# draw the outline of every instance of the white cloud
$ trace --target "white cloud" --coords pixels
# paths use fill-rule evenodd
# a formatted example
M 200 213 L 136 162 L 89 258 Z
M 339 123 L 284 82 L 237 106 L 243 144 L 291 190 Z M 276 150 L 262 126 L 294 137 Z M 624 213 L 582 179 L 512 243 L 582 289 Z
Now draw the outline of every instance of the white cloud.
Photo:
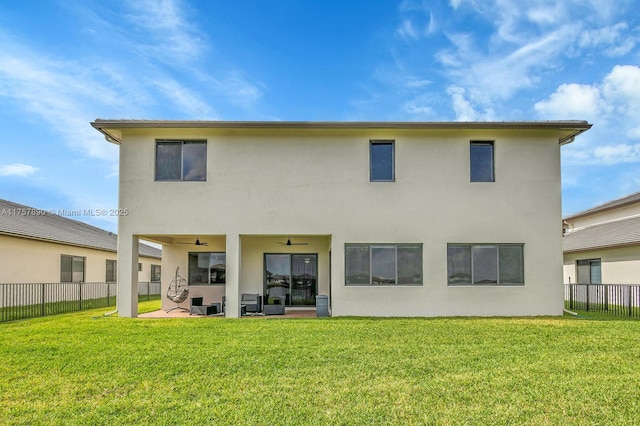
M 640 139 L 640 127 L 635 127 L 630 129 L 626 132 L 626 136 L 632 139 Z
M 143 44 L 140 53 L 146 55 L 152 54 L 158 59 L 171 64 L 177 60 L 181 62 L 197 57 L 206 48 L 206 44 L 197 28 L 191 24 L 185 15 L 186 11 L 186 4 L 179 0 L 137 0 L 124 3 L 131 8 L 132 12 L 126 16 L 130 24 L 134 27 L 140 28 L 148 34 L 147 42 Z
M 628 53 L 634 48 L 638 41 L 637 37 L 628 36 L 629 28 L 627 23 L 622 22 L 612 25 L 599 28 L 584 30 L 580 35 L 578 43 L 581 48 L 600 48 L 604 54 L 612 57 L 624 55 Z
M 456 74 L 460 76 L 465 86 L 475 95 L 480 94 L 483 98 L 492 99 L 508 99 L 521 89 L 533 86 L 537 81 L 537 71 L 546 68 L 553 68 L 554 60 L 568 45 L 571 35 L 579 29 L 573 25 L 566 25 L 539 38 L 531 40 L 514 51 L 501 57 L 483 57 L 477 58 Z
M 628 24 L 619 20 L 612 22 L 616 15 L 622 17 L 627 4 L 621 4 L 619 8 L 614 8 L 599 0 L 592 0 L 578 5 L 572 0 L 532 0 L 522 4 L 506 0 L 481 1 L 477 0 L 450 0 L 450 6 L 459 12 L 454 12 L 454 16 L 461 12 L 474 14 L 477 19 L 493 26 L 494 30 L 487 36 L 485 32 L 471 26 L 461 33 L 459 22 L 439 24 L 451 43 L 451 47 L 440 50 L 435 55 L 453 86 L 464 87 L 467 92 L 465 98 L 477 112 L 486 104 L 491 105 L 500 104 L 512 99 L 521 91 L 537 87 L 544 82 L 545 75 L 555 75 L 557 71 L 564 72 L 567 57 L 577 57 L 589 61 L 592 55 L 582 55 L 587 50 L 597 50 L 599 55 L 627 55 L 638 43 L 639 37 L 635 36 Z M 591 102 L 582 108 L 577 102 L 554 109 L 563 111 L 562 116 L 575 112 L 594 114 L 598 109 L 607 105 L 596 102 L 598 94 L 593 91 Z M 542 109 L 552 109 L 555 105 L 549 103 L 538 105 Z M 603 97 L 602 87 L 597 87 Z M 460 115 L 460 109 L 455 113 Z
M 559 2 L 555 2 L 552 4 L 544 4 L 538 5 L 534 3 L 526 12 L 526 17 L 531 21 L 540 25 L 552 25 L 562 21 L 565 15 L 565 8 L 563 3 Z
M 600 81 L 590 85 L 570 84 L 562 84 L 548 99 L 535 103 L 535 109 L 541 118 L 552 119 L 586 119 L 594 123 L 594 127 L 588 133 L 582 142 L 563 151 L 563 161 L 571 165 L 604 165 L 608 166 L 625 163 L 640 163 L 640 144 L 635 144 L 630 141 L 624 141 L 625 137 L 631 139 L 640 139 L 640 116 L 637 112 L 640 108 L 640 67 L 628 65 L 617 65 Z M 619 140 L 612 143 L 612 139 Z
M 433 12 L 430 8 L 432 5 L 425 1 L 403 0 L 399 7 L 401 15 L 402 21 L 396 32 L 400 37 L 407 41 L 415 41 L 435 33 L 439 28 Z
M 400 28 L 397 31 L 400 36 L 404 38 L 411 39 L 417 39 L 419 36 L 418 32 L 413 26 L 413 24 L 411 20 L 405 19 L 402 24 Z
M 469 100 L 466 99 L 466 92 L 464 88 L 457 86 L 452 86 L 447 89 L 447 93 L 451 96 L 453 107 L 457 121 L 477 121 L 481 119 L 481 114 L 477 112 Z
M 48 59 L 43 55 L 31 51 L 27 47 L 15 44 L 0 34 L 0 40 L 6 48 L 0 51 L 0 96 L 10 99 L 35 118 L 43 121 L 64 137 L 69 146 L 90 156 L 116 162 L 117 158 L 117 150 L 108 144 L 88 125 L 89 121 L 94 119 L 87 107 L 103 101 L 99 98 L 101 93 L 110 93 L 110 89 L 101 83 L 99 76 L 93 75 L 85 68 L 70 61 L 56 61 Z M 123 105 L 124 100 L 118 100 L 115 105 Z
M 538 102 L 534 106 L 535 110 L 541 115 L 549 118 L 582 119 L 591 120 L 599 116 L 600 112 L 606 109 L 598 88 L 590 85 L 570 84 L 562 84 L 550 97 L 548 100 Z
M 258 86 L 251 83 L 243 77 L 241 72 L 235 71 L 226 76 L 220 83 L 219 90 L 224 93 L 225 93 L 231 102 L 246 108 L 253 104 L 262 97 L 262 91 Z M 264 85 L 259 86 L 264 87 Z
M 26 177 L 31 175 L 35 173 L 39 168 L 33 166 L 19 163 L 15 163 L 17 164 L 0 165 L 0 176 L 15 176 Z
M 413 76 L 409 76 L 405 77 L 405 87 L 409 89 L 421 89 L 426 87 L 432 84 L 433 83 L 429 80 L 423 79 Z
M 404 103 L 402 109 L 409 114 L 420 120 L 428 120 L 434 117 L 435 113 L 433 109 L 430 105 L 430 98 L 428 94 L 424 94 L 418 96 L 415 98 Z
M 432 34 L 436 32 L 438 28 L 438 26 L 435 20 L 433 12 L 430 12 L 430 16 L 428 25 L 426 31 L 427 34 Z
M 625 144 L 618 145 L 612 145 L 596 147 L 593 152 L 593 156 L 596 163 L 607 165 L 611 165 L 623 163 L 636 163 L 640 162 L 640 144 L 631 145 Z
M 629 132 L 634 135 L 634 129 L 640 125 L 640 118 L 637 113 L 640 108 L 640 67 L 628 65 L 615 65 L 610 73 L 606 75 L 601 83 L 597 82 L 592 85 L 570 84 L 563 84 L 546 100 L 540 101 L 535 104 L 535 109 L 540 116 L 547 118 L 565 116 L 602 121 L 607 120 L 615 120 L 621 115 L 630 118 L 625 122 L 631 126 Z
M 165 78 L 166 79 L 157 80 L 153 83 L 167 99 L 174 103 L 182 110 L 188 114 L 191 119 L 216 119 L 212 115 L 212 108 L 196 94 L 173 79 Z
M 615 104 L 616 110 L 627 115 L 638 117 L 638 110 L 640 110 L 640 67 L 631 65 L 616 65 L 613 69 L 605 78 L 603 84 L 603 89 L 604 95 L 611 103 Z

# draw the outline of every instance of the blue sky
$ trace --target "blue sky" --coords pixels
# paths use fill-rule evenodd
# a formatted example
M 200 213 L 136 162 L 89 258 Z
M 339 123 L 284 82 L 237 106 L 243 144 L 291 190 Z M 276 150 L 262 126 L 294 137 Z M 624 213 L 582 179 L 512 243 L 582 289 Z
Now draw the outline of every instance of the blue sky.
M 271 120 L 491 121 L 585 119 L 595 126 L 562 150 L 563 208 L 565 215 L 640 190 L 640 0 L 531 0 L 526 2 L 499 0 L 367 1 L 307 0 L 291 1 L 99 0 L 55 1 L 25 0 L 0 4 L 0 198 L 43 209 L 112 209 L 117 207 L 118 147 L 108 143 L 88 123 L 96 118 Z M 117 217 L 85 217 L 76 218 L 115 232 Z

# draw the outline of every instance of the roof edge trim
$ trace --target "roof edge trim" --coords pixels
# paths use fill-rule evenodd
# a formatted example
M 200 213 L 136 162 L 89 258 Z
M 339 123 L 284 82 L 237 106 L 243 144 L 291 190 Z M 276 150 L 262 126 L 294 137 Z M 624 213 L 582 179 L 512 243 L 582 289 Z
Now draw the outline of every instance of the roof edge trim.
M 534 121 L 512 121 L 492 122 L 488 121 L 470 122 L 466 121 L 434 122 L 402 121 L 395 122 L 389 121 L 217 121 L 195 120 L 152 120 L 102 119 L 98 118 L 90 124 L 96 129 L 105 135 L 109 142 L 120 143 L 121 139 L 108 130 L 111 129 L 138 128 L 204 128 L 241 129 L 462 129 L 520 129 L 543 130 L 562 130 L 571 132 L 559 140 L 560 144 L 570 143 L 576 136 L 591 128 L 592 124 L 582 120 Z

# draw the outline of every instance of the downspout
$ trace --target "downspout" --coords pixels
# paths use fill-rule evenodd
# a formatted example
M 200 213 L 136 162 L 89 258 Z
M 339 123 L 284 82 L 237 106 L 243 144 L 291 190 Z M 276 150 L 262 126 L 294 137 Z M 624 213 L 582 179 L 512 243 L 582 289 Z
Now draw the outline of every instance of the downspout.
M 103 314 L 104 317 L 107 317 L 112 315 L 118 313 L 117 307 L 116 310 L 109 312 Z
M 116 305 L 115 310 L 108 312 L 103 314 L 103 317 L 107 317 L 112 315 L 118 313 L 118 300 L 116 296 Z M 116 295 L 117 293 L 117 282 L 116 284 Z

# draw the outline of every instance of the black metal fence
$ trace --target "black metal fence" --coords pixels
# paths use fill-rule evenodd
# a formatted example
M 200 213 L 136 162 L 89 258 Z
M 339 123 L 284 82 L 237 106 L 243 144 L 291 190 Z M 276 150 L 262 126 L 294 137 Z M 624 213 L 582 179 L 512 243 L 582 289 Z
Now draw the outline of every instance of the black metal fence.
M 640 285 L 612 284 L 565 284 L 565 308 L 571 310 L 580 310 L 590 312 L 604 313 L 613 315 L 640 318 Z
M 4 322 L 22 319 L 74 312 L 89 309 L 102 308 L 116 305 L 117 284 L 113 282 L 91 282 L 87 283 L 18 283 L 0 284 L 0 322 Z M 138 297 L 139 301 L 155 299 L 159 298 L 161 290 L 161 282 L 138 282 Z

